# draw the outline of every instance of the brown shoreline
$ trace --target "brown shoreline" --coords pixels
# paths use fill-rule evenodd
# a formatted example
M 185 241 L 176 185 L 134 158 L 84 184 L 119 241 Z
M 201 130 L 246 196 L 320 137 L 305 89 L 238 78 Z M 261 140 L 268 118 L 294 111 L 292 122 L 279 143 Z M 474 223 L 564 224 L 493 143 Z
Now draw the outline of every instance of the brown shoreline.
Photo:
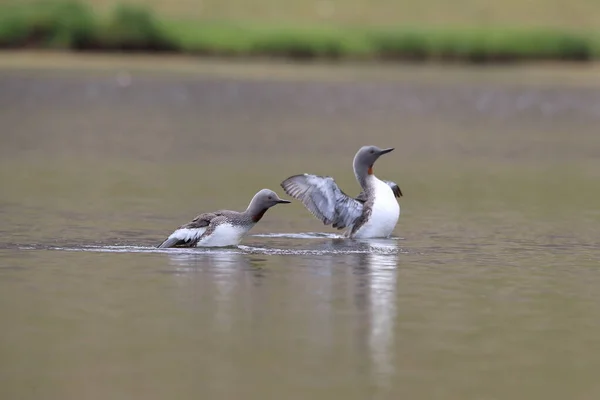
M 479 81 L 516 84 L 556 84 L 593 86 L 600 85 L 600 61 L 585 64 L 570 62 L 533 62 L 508 65 L 441 65 L 410 63 L 362 62 L 333 62 L 319 61 L 299 63 L 266 58 L 232 59 L 178 55 L 115 54 L 79 53 L 48 51 L 0 51 L 0 72 L 15 71 L 53 71 L 58 72 L 70 71 L 105 72 L 126 71 L 130 73 L 156 74 L 161 75 L 183 74 L 204 77 L 223 77 L 262 80 L 370 81 L 433 82 L 440 84 L 451 81 L 458 82 L 475 82 Z

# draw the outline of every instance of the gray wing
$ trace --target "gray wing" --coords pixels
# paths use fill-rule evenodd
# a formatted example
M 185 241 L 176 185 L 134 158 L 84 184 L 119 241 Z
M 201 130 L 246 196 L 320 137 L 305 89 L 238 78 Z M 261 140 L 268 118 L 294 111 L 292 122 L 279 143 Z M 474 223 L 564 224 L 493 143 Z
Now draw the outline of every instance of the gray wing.
M 203 228 L 208 227 L 212 219 L 213 219 L 217 216 L 221 215 L 221 212 L 217 211 L 219 212 L 205 213 L 201 214 L 196 217 L 190 222 L 179 227 L 179 229 L 192 229 Z
M 362 203 L 348 196 L 338 187 L 333 178 L 307 174 L 302 174 L 289 177 L 280 184 L 287 194 L 303 203 L 306 208 L 326 225 L 332 224 L 333 228 L 342 229 L 353 224 L 362 213 L 363 208 Z
M 399 198 L 403 196 L 403 195 L 399 187 L 395 182 L 383 180 L 383 182 L 387 184 L 392 190 L 396 198 Z M 359 194 L 359 195 L 355 197 L 356 200 L 362 203 L 366 202 L 366 195 L 364 191 Z
M 212 220 L 216 217 L 220 215 L 219 211 L 214 213 L 204 213 L 199 215 L 189 222 L 181 226 L 172 233 L 167 239 L 157 246 L 159 248 L 186 247 L 193 247 L 207 228 Z
M 401 190 L 397 184 L 394 182 L 385 180 L 382 182 L 384 182 L 389 186 L 390 186 L 396 198 L 399 198 L 403 196 L 403 194 Z

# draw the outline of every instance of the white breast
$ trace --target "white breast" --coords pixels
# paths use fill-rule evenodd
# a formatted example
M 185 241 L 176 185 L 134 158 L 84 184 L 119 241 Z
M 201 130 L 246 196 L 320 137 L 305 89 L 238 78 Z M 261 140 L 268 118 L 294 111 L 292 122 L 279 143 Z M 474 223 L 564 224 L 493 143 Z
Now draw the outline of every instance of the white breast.
M 391 188 L 384 182 L 373 176 L 372 177 L 374 186 L 374 194 L 375 200 L 373 205 L 371 214 L 368 221 L 361 227 L 357 231 L 353 236 L 355 238 L 376 238 L 389 237 L 394 230 L 400 214 L 400 207 L 395 197 Z
M 250 230 L 251 226 L 246 226 L 234 225 L 227 223 L 219 224 L 211 234 L 201 239 L 197 244 L 198 247 L 213 247 L 234 246 L 238 244 L 246 233 Z

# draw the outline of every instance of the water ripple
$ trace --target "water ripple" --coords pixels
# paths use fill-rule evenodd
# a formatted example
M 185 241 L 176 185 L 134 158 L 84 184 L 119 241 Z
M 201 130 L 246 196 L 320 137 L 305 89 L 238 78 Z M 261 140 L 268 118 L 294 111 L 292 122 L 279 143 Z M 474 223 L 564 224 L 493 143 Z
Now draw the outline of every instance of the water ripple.
M 275 255 L 320 255 L 343 254 L 398 254 L 406 251 L 399 249 L 394 239 L 357 241 L 340 239 L 322 243 L 312 248 L 302 248 L 304 249 L 254 246 L 240 245 L 236 247 L 218 248 L 179 248 L 161 249 L 150 246 L 112 245 L 87 245 L 65 246 L 45 246 L 39 245 L 15 246 L 20 250 L 43 250 L 77 252 L 126 253 L 190 254 L 252 254 Z

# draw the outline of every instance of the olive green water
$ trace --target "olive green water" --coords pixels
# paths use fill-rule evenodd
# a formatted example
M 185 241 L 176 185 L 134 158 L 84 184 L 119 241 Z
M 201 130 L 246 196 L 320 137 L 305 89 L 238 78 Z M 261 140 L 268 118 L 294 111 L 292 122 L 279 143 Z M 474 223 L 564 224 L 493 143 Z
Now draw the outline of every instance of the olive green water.
M 133 73 L 130 77 L 111 70 L 4 70 L 0 72 L 0 399 L 198 399 L 600 399 L 600 87 L 579 79 L 577 70 L 558 79 L 524 78 L 521 69 L 440 71 L 414 79 L 400 69 L 379 80 L 376 72 L 342 78 L 335 66 L 318 79 L 298 67 L 297 76 L 274 79 L 271 65 L 261 74 L 226 76 L 209 73 Z M 284 195 L 278 183 L 289 175 L 304 172 L 332 175 L 349 195 L 359 193 L 350 168 L 353 154 L 364 143 L 397 149 L 377 162 L 375 174 L 398 182 L 405 195 L 400 201 L 402 214 L 392 239 L 357 242 L 338 239 L 298 203 L 272 208 L 237 249 L 158 251 L 152 248 L 174 229 L 200 212 L 221 208 L 244 209 L 255 191 L 266 186 Z

